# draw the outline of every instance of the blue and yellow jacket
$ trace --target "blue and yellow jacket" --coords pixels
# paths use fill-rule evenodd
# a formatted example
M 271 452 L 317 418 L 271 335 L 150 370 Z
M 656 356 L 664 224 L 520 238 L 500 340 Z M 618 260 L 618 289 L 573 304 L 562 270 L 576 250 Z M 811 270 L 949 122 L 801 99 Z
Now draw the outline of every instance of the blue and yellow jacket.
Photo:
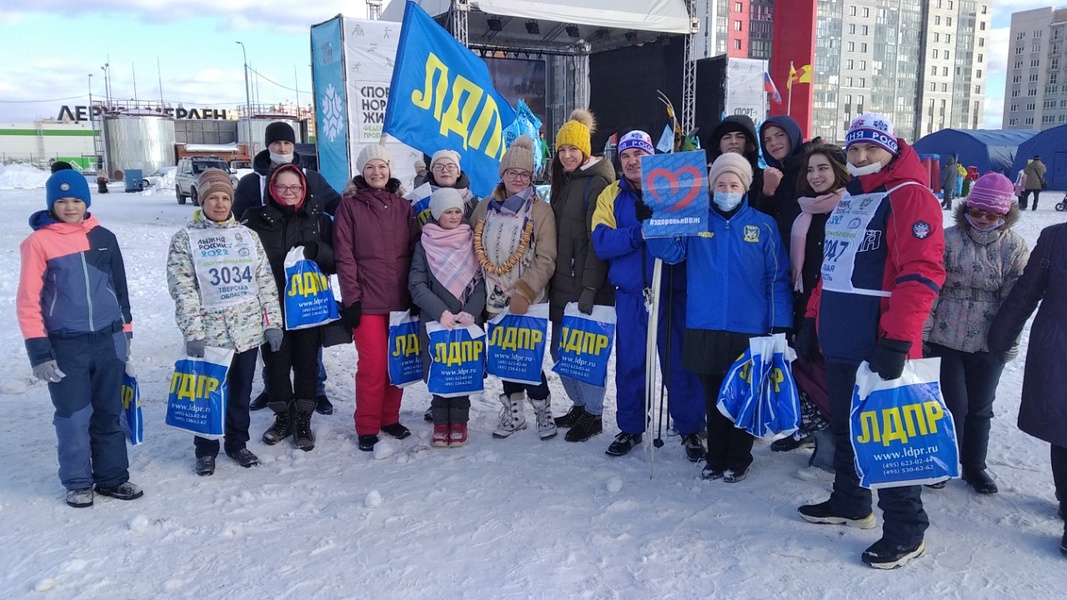
M 640 196 L 640 190 L 635 190 L 628 180 L 624 178 L 607 186 L 598 197 L 592 220 L 592 243 L 597 256 L 608 263 L 608 279 L 616 288 L 630 294 L 639 295 L 647 286 L 651 286 L 655 258 L 648 250 L 641 232 L 641 224 L 636 217 L 635 205 Z M 675 291 L 685 292 L 686 286 L 685 263 L 666 266 L 663 275 L 663 290 L 672 280 Z
M 21 269 L 17 298 L 18 319 L 32 366 L 55 359 L 49 337 L 69 337 L 91 333 L 121 330 L 132 336 L 132 322 L 123 260 L 115 235 L 101 226 L 95 217 L 88 213 L 82 223 L 70 224 L 58 221 L 44 210 L 31 215 L 30 224 L 35 231 L 20 244 Z
M 671 264 L 686 260 L 688 264 L 686 319 L 686 329 L 713 330 L 755 335 L 769 334 L 772 328 L 792 328 L 792 292 L 788 277 L 788 259 L 773 218 L 748 206 L 747 198 L 729 219 L 710 208 L 709 231 L 693 237 L 657 238 L 646 240 L 652 254 Z

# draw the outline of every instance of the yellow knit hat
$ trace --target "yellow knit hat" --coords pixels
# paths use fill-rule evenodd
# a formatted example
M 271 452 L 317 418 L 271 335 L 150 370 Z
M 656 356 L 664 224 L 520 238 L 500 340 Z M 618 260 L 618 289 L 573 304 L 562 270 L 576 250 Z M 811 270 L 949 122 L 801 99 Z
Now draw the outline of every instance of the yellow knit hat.
M 556 137 L 556 151 L 563 145 L 572 145 L 578 148 L 587 156 L 591 156 L 591 136 L 595 129 L 595 119 L 589 111 L 584 109 L 575 109 L 571 114 L 569 119 L 559 130 Z

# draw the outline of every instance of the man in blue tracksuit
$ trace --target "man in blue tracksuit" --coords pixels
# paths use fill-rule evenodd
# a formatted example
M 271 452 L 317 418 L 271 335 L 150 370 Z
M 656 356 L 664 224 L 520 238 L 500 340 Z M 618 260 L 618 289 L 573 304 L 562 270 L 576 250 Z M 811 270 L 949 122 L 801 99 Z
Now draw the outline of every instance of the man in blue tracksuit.
M 651 287 L 655 259 L 648 253 L 641 229 L 642 216 L 647 218 L 647 210 L 641 201 L 641 156 L 655 154 L 650 135 L 641 131 L 631 131 L 621 138 L 618 149 L 624 177 L 607 187 L 598 198 L 592 221 L 592 243 L 597 256 L 608 262 L 610 283 L 616 287 L 617 336 L 616 355 L 617 420 L 620 432 L 607 450 L 609 456 L 622 456 L 641 442 L 647 418 L 644 403 L 645 369 L 648 311 L 644 299 L 644 290 Z M 705 426 L 698 377 L 682 367 L 682 345 L 685 327 L 686 283 L 685 264 L 664 267 L 658 330 L 658 347 L 663 368 L 668 371 L 669 411 L 690 461 L 697 462 L 704 457 L 704 448 L 698 434 Z

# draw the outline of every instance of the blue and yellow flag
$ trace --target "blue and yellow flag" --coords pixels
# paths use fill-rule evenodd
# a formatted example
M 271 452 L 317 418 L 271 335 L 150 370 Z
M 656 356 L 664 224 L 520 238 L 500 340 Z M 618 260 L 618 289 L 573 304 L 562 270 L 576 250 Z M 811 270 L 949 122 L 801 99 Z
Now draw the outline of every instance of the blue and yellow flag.
M 488 69 L 481 59 L 459 43 L 415 2 L 406 3 L 383 131 L 429 156 L 440 149 L 451 149 L 460 153 L 463 170 L 469 177 L 472 191 L 481 196 L 488 195 L 499 180 L 499 162 L 505 152 L 504 131 L 515 119 L 515 112 L 493 88 Z

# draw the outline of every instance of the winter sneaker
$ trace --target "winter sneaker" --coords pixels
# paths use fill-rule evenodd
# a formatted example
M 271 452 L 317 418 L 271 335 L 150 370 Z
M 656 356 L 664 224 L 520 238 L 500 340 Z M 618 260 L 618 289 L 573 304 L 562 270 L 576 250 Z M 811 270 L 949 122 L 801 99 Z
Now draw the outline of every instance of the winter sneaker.
M 771 443 L 770 447 L 773 452 L 785 452 L 803 448 L 815 448 L 815 439 L 813 435 L 802 435 L 799 439 L 795 435 L 777 440 Z
M 331 402 L 325 394 L 315 396 L 316 404 L 315 411 L 323 415 L 330 415 L 334 413 L 334 408 Z
M 996 494 L 999 490 L 990 473 L 984 469 L 977 470 L 963 469 L 962 477 L 964 481 L 971 485 L 974 490 L 980 494 Z
M 238 449 L 226 452 L 227 456 L 236 461 L 242 468 L 250 468 L 259 464 L 258 457 L 246 448 L 240 448 Z M 211 457 L 211 471 L 214 472 L 214 457 Z M 200 459 L 198 457 L 197 464 L 199 468 Z
M 434 424 L 431 442 L 432 447 L 443 448 L 448 447 L 450 435 L 450 426 L 446 424 Z
M 736 483 L 745 479 L 750 468 L 751 467 L 747 466 L 742 468 L 736 468 L 728 469 L 723 472 L 723 481 L 727 483 Z
M 818 504 L 806 505 L 799 507 L 798 512 L 808 522 L 820 524 L 838 524 L 860 529 L 870 529 L 876 527 L 876 522 L 872 512 L 864 516 L 847 516 L 836 513 L 831 507 L 829 500 Z
M 93 490 L 90 488 L 82 488 L 84 489 L 68 490 L 66 494 L 66 502 L 70 507 L 79 508 L 91 507 L 93 504 Z
M 398 422 L 390 425 L 381 426 L 380 430 L 397 439 L 404 439 L 410 436 L 412 432 L 407 428 Z
M 509 437 L 516 432 L 526 428 L 526 423 L 525 416 L 523 412 L 523 403 L 524 393 L 520 392 L 511 395 L 501 394 L 499 399 L 503 406 L 499 414 L 499 425 L 492 435 L 495 438 L 503 439 Z
M 883 538 L 876 542 L 863 552 L 861 558 L 864 563 L 873 568 L 882 569 L 894 569 L 905 565 L 912 559 L 925 554 L 925 544 L 922 540 L 916 545 L 912 547 L 906 547 L 888 542 Z
M 373 451 L 375 446 L 379 441 L 378 435 L 368 434 L 365 435 L 358 435 L 358 446 L 359 450 L 367 452 Z
M 293 426 L 293 438 L 294 446 L 299 449 L 305 451 L 309 451 L 313 449 L 315 444 L 315 438 L 311 426 L 311 420 L 316 408 L 317 401 L 313 399 L 296 399 L 295 418 Z
M 555 423 L 558 428 L 569 428 L 573 426 L 582 415 L 586 413 L 584 406 L 572 405 L 572 406 L 565 415 L 554 419 Z
M 454 423 L 450 425 L 449 440 L 450 447 L 460 447 L 466 445 L 468 438 L 468 423 Z
M 948 482 L 948 478 L 944 480 L 940 481 L 930 484 L 925 484 L 926 488 L 938 490 L 945 488 Z
M 705 480 L 715 480 L 722 479 L 725 473 L 725 469 L 712 465 L 709 463 L 704 466 L 701 473 L 701 478 Z
M 567 432 L 564 439 L 569 442 L 580 442 L 585 441 L 603 431 L 602 420 L 602 416 L 589 413 L 583 410 L 583 413 Z
M 681 443 L 685 450 L 687 458 L 690 462 L 697 463 L 704 459 L 706 455 L 706 451 L 703 442 L 698 434 L 684 434 L 680 436 Z
M 634 447 L 642 442 L 642 434 L 632 434 L 620 432 L 604 453 L 610 456 L 617 457 L 623 456 L 630 452 Z
M 541 440 L 547 440 L 556 437 L 557 433 L 557 426 L 551 412 L 551 395 L 542 400 L 530 398 L 529 401 L 534 410 L 538 435 Z
M 199 476 L 211 476 L 215 471 L 216 461 L 216 457 L 212 455 L 197 456 L 196 458 L 194 466 L 194 473 Z
M 271 402 L 269 407 L 275 412 L 275 421 L 264 433 L 261 440 L 268 445 L 273 445 L 278 443 L 288 437 L 293 433 L 293 429 L 292 406 L 290 402 Z
M 250 404 L 248 408 L 252 411 L 257 411 L 267 407 L 269 402 L 269 398 L 268 394 L 264 391 L 254 398 Z
M 96 486 L 95 493 L 121 500 L 133 500 L 143 496 L 143 491 L 137 486 L 127 481 L 112 487 L 106 487 Z
M 434 419 L 433 418 L 433 414 L 432 407 L 426 409 L 423 416 L 424 416 L 424 421 L 432 423 Z

